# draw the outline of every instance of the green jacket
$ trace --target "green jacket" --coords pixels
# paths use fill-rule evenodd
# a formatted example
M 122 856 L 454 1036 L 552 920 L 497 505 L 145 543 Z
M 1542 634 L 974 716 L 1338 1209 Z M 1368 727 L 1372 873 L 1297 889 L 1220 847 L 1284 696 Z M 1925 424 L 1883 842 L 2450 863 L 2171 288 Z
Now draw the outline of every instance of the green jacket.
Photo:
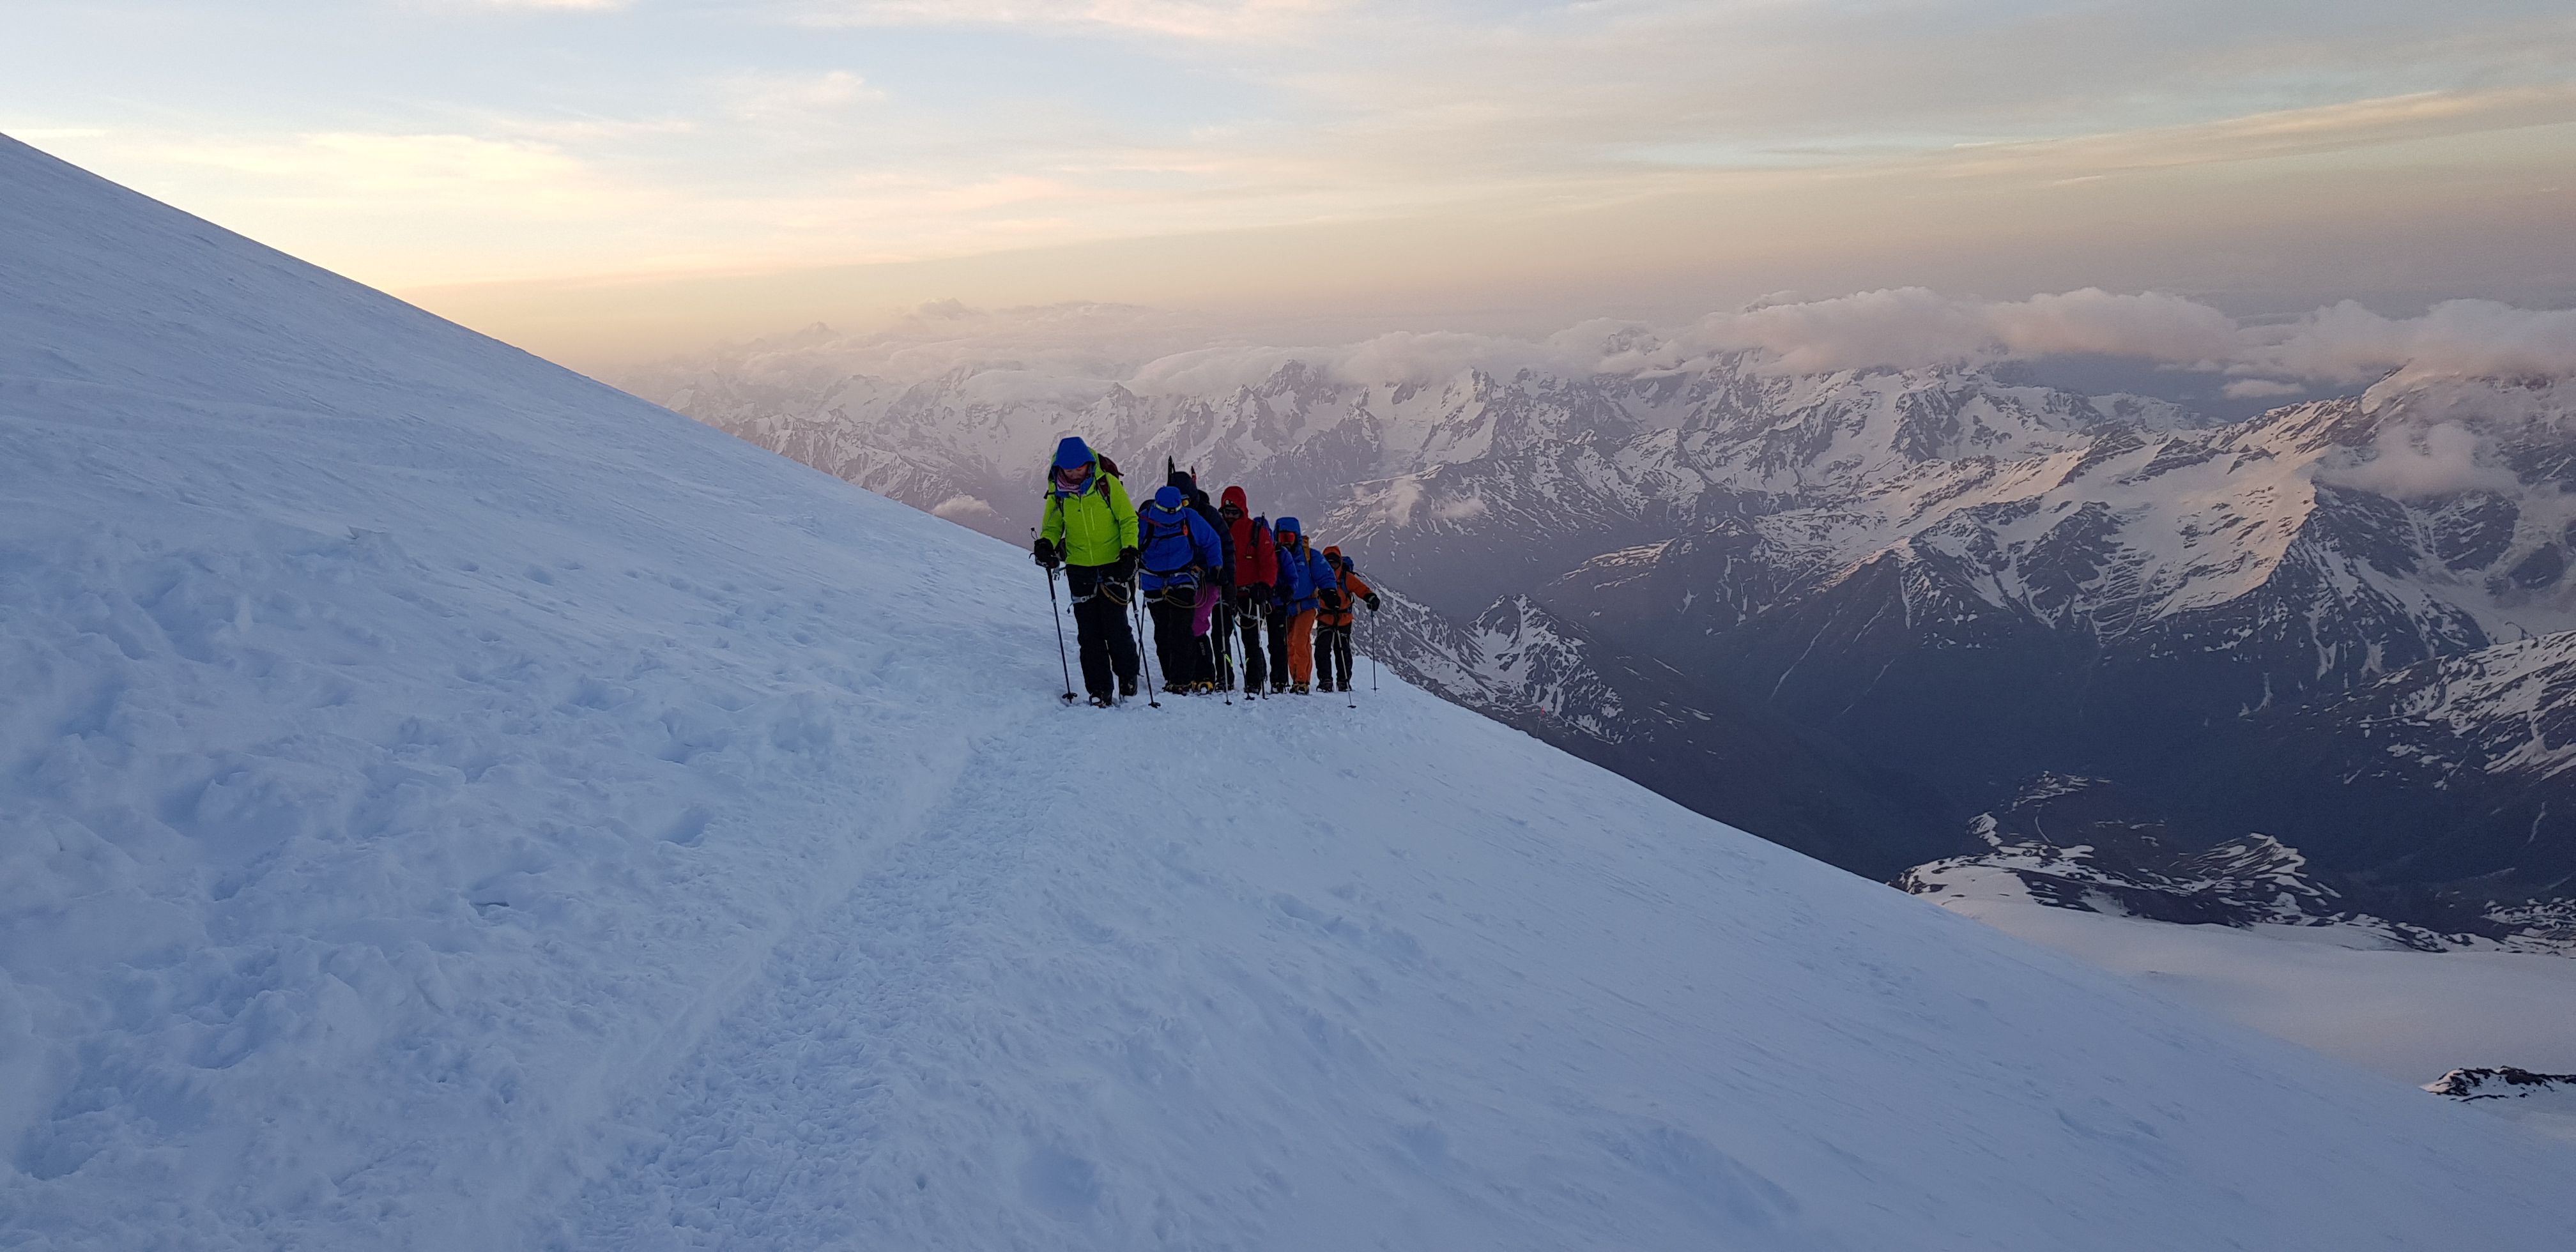
M 1040 535 L 1058 548 L 1066 564 L 1083 566 L 1105 566 L 1115 562 L 1123 550 L 1138 546 L 1138 517 L 1120 480 L 1099 467 L 1095 458 L 1093 473 L 1081 493 L 1067 496 L 1054 489 L 1051 474 Z

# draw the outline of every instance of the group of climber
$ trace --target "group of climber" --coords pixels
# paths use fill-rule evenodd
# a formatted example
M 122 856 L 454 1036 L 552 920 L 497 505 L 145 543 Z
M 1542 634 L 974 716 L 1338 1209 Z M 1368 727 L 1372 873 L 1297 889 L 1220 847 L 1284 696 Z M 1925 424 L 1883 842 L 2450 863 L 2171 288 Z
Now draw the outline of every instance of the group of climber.
M 1334 546 L 1316 551 L 1296 518 L 1252 516 L 1244 489 L 1230 485 L 1214 505 L 1189 472 L 1167 464 L 1167 481 L 1140 507 L 1133 504 L 1115 464 L 1076 436 L 1062 439 L 1048 469 L 1043 519 L 1033 553 L 1039 566 L 1064 571 L 1073 606 L 1083 682 L 1093 705 L 1105 707 L 1137 694 L 1140 656 L 1128 619 L 1129 607 L 1140 595 L 1153 621 L 1156 665 L 1168 694 L 1234 691 L 1298 694 L 1350 690 L 1354 605 L 1378 611 L 1381 599 Z M 1242 661 L 1238 674 L 1233 644 L 1240 640 Z

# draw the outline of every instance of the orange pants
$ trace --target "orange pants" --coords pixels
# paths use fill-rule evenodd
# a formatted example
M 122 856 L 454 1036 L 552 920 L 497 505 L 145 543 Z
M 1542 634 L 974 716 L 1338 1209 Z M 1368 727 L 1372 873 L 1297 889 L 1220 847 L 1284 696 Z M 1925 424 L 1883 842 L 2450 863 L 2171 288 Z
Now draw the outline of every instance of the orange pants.
M 1288 620 L 1288 657 L 1291 681 L 1302 687 L 1311 684 L 1314 667 L 1312 648 L 1313 631 L 1318 615 L 1317 610 L 1309 609 L 1294 614 Z

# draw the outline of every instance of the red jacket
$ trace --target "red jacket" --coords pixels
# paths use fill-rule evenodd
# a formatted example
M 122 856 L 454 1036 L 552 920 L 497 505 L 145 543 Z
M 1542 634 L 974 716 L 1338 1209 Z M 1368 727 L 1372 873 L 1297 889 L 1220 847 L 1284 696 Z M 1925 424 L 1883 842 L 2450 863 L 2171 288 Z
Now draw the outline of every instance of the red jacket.
M 1278 577 L 1277 555 L 1266 528 L 1258 525 L 1249 513 L 1246 494 L 1240 486 L 1229 486 L 1222 492 L 1221 501 L 1244 515 L 1230 521 L 1232 549 L 1236 555 L 1233 573 L 1235 587 L 1239 589 L 1257 586 L 1275 586 Z

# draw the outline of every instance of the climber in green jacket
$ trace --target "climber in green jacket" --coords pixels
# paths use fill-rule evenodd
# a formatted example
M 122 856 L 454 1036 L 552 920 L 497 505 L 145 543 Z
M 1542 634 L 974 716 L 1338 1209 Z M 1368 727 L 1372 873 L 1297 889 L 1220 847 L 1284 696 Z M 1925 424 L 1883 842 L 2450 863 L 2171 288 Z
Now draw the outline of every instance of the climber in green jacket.
M 1137 693 L 1139 657 L 1136 641 L 1128 623 L 1138 548 L 1138 516 L 1120 479 L 1078 436 L 1062 439 L 1050 468 L 1043 521 L 1035 548 L 1036 563 L 1051 570 L 1063 565 L 1073 602 L 1083 679 L 1093 705 L 1105 707 Z

